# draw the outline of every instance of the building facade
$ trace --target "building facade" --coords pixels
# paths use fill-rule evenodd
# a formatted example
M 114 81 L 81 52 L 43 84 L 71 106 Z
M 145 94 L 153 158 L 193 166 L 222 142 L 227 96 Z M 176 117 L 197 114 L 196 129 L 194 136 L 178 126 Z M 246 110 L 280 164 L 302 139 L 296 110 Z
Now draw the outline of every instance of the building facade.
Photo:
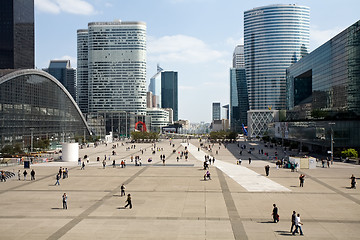
M 163 70 L 158 64 L 157 66 L 157 70 L 156 74 L 152 77 L 151 77 L 149 85 L 149 91 L 152 93 L 153 97 L 152 106 L 158 108 L 162 107 L 161 106 L 161 73 Z
M 300 6 L 293 4 L 283 5 L 271 5 L 252 9 L 244 12 L 244 43 L 245 63 L 247 83 L 249 99 L 249 106 L 250 110 L 273 109 L 285 109 L 286 105 L 286 68 L 306 54 L 309 46 L 310 18 L 310 9 L 305 6 Z
M 245 68 L 245 64 L 244 49 L 244 45 L 237 45 L 235 48 L 233 53 L 232 68 Z
M 169 111 L 159 108 L 148 108 L 147 111 L 146 116 L 150 118 L 148 125 L 149 130 L 153 132 L 161 132 L 162 127 L 168 126 L 170 124 L 169 117 Z
M 76 78 L 76 69 L 72 68 L 70 62 L 70 60 L 51 60 L 49 66 L 49 68 L 43 70 L 47 72 L 53 76 L 66 88 L 73 98 L 75 100 L 77 99 Z
M 173 110 L 173 120 L 176 121 L 178 120 L 178 73 L 174 71 L 164 71 L 162 72 L 161 73 L 161 107 L 164 108 L 172 108 Z
M 221 107 L 220 103 L 216 102 L 212 103 L 212 121 L 219 120 L 221 120 Z
M 0 69 L 30 69 L 34 68 L 34 0 L 1 0 L 0 17 Z
M 24 148 L 29 147 L 33 138 L 38 139 L 46 139 L 59 142 L 71 140 L 78 136 L 90 135 L 89 129 L 83 116 L 76 103 L 69 93 L 59 81 L 49 74 L 43 71 L 32 69 L 0 73 L 0 147 L 6 145 L 11 145 L 17 143 L 21 144 Z
M 242 125 L 247 126 L 247 111 L 249 110 L 248 93 L 247 84 L 246 79 L 245 68 L 241 68 L 237 69 L 233 67 L 230 71 L 230 130 L 237 132 L 242 132 Z
M 127 22 L 115 21 L 113 22 L 95 22 L 89 23 L 87 31 L 88 39 L 87 44 L 88 52 L 87 56 L 88 62 L 87 68 L 88 80 L 88 112 L 109 111 L 124 111 L 142 115 L 146 114 L 146 24 L 142 22 Z M 78 33 L 78 42 L 85 39 L 86 31 L 80 30 Z M 85 69 L 80 69 L 78 64 L 78 70 L 81 75 Z M 80 94 L 87 94 L 84 90 Z M 83 49 L 78 46 L 78 51 Z M 86 59 L 86 52 L 83 58 Z M 81 100 L 81 95 L 78 99 Z
M 76 101 L 79 107 L 84 114 L 89 112 L 88 106 L 89 102 L 88 95 L 89 86 L 88 65 L 88 29 L 82 29 L 77 31 L 77 97 Z
M 360 148 L 360 84 L 360 21 L 358 21 L 300 60 L 287 69 L 287 106 L 286 117 L 288 133 L 286 138 L 293 140 L 300 139 L 310 145 L 323 147 L 316 150 L 325 152 L 329 150 L 331 139 L 331 132 L 333 132 L 333 138 L 334 146 L 339 148 L 346 147 Z M 305 126 L 306 131 L 301 131 L 300 126 Z M 333 123 L 330 127 L 329 123 Z

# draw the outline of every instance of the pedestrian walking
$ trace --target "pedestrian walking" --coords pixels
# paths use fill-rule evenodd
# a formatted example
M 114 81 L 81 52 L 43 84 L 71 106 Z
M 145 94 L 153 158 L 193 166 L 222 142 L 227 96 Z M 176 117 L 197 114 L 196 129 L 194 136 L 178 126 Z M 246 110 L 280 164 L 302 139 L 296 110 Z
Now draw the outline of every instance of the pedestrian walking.
M 354 175 L 352 174 L 351 178 L 350 176 L 351 182 L 351 189 L 356 189 L 356 179 Z
M 303 187 L 304 183 L 305 174 L 304 176 L 304 174 L 300 174 L 299 179 L 300 183 L 300 187 Z
M 55 185 L 60 185 L 60 181 L 59 183 L 60 177 L 61 179 L 59 172 L 56 176 L 56 181 Z
M 18 170 L 18 180 L 21 180 L 21 170 Z
M 272 214 L 274 223 L 275 223 L 279 222 L 279 218 L 278 209 L 276 205 L 277 204 L 273 204 L 273 210 Z
M 270 166 L 268 165 L 265 166 L 265 171 L 267 177 L 269 174 Z
M 83 161 L 81 166 L 81 170 L 84 170 L 85 168 L 85 161 Z
M 291 227 L 290 231 L 292 234 L 293 231 L 294 226 L 296 228 L 295 222 L 296 216 L 296 211 L 293 211 L 293 213 L 291 219 L 292 224 Z
M 67 196 L 65 192 L 62 197 L 63 209 L 67 209 Z
M 32 169 L 31 174 L 31 180 L 35 180 L 35 173 L 34 169 Z
M 24 181 L 26 181 L 27 171 L 25 170 L 23 171 Z
M 295 219 L 295 224 L 296 228 L 295 229 L 292 233 L 292 235 L 296 235 L 294 234 L 299 232 L 298 230 L 300 230 L 300 236 L 301 235 L 303 235 L 303 233 L 301 225 L 303 225 L 303 223 L 302 223 L 300 218 L 300 214 L 298 213 Z
M 131 196 L 129 193 L 127 196 L 127 200 L 124 202 L 128 203 L 123 207 L 126 208 L 128 206 L 130 206 L 130 209 L 132 209 L 132 201 Z
M 112 165 L 114 169 L 116 166 L 115 160 L 114 159 Z
M 124 196 L 125 196 L 125 187 L 123 183 L 121 186 L 121 197 Z
M 105 169 L 106 165 L 106 160 L 104 159 L 102 163 L 103 165 L 103 169 Z
M 251 164 L 251 157 L 249 157 L 249 164 Z
M 63 173 L 62 168 L 61 166 L 59 169 L 59 171 L 60 179 L 62 176 L 62 171 Z

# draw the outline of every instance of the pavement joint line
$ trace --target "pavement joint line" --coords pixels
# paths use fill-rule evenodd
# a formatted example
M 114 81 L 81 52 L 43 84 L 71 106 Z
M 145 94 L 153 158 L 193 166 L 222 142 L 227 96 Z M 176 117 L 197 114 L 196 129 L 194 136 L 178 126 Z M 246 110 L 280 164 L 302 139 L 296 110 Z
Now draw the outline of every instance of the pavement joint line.
M 99 207 L 103 204 L 105 200 L 110 199 L 114 194 L 118 193 L 122 184 L 128 185 L 126 184 L 128 184 L 132 181 L 138 176 L 150 167 L 153 165 L 149 165 L 137 171 L 134 175 L 133 175 L 125 181 L 103 197 L 88 208 L 61 228 L 57 230 L 57 231 L 47 238 L 49 240 L 56 240 L 61 238 L 62 237 L 79 223 L 86 218 Z M 169 157 L 173 155 L 175 153 L 171 153 Z M 178 149 L 182 146 L 180 145 L 177 149 Z M 161 161 L 156 162 L 157 163 Z
M 229 190 L 225 177 L 223 173 L 220 169 L 216 168 L 218 175 L 219 180 L 223 195 L 228 213 L 233 232 L 234 237 L 236 240 L 240 239 L 243 240 L 247 240 L 248 238 L 246 234 L 245 230 L 240 217 L 238 213 L 233 199 L 230 191 Z
M 360 200 L 354 197 L 349 194 L 343 192 L 322 181 L 317 178 L 313 177 L 310 175 L 304 173 L 300 171 L 298 172 L 304 174 L 305 174 L 307 178 L 309 178 L 329 189 L 342 196 L 348 199 L 359 205 L 360 205 Z

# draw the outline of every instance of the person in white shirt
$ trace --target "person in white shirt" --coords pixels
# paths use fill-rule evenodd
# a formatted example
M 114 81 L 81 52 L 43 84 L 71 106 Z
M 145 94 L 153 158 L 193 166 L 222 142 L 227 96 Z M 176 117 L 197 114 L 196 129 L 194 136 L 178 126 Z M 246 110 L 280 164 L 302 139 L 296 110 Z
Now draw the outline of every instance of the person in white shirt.
M 304 224 L 302 223 L 300 218 L 300 214 L 298 213 L 295 219 L 295 225 L 296 227 L 292 234 L 295 235 L 295 233 L 298 233 L 298 228 L 300 231 L 300 235 L 303 235 L 301 224 L 302 225 Z

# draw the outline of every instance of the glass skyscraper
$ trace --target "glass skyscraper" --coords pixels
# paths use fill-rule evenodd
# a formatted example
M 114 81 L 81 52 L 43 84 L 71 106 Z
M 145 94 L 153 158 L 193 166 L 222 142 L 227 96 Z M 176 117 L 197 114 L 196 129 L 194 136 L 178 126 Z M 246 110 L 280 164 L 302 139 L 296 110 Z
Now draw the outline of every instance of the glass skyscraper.
M 89 86 L 88 71 L 88 30 L 86 29 L 79 29 L 81 30 L 77 30 L 77 97 L 76 101 L 79 107 L 83 113 L 88 113 L 88 90 Z
M 230 127 L 232 131 L 241 132 L 242 124 L 247 125 L 247 111 L 249 110 L 248 97 L 246 77 L 244 68 L 231 68 L 230 71 Z
M 0 17 L 0 69 L 30 69 L 34 68 L 34 0 L 1 0 Z
M 173 110 L 173 119 L 174 121 L 178 121 L 178 73 L 173 71 L 164 71 L 162 72 L 161 73 L 161 107 L 164 108 L 172 108 Z
M 286 103 L 286 68 L 306 54 L 309 46 L 310 8 L 293 4 L 284 5 L 271 5 L 252 9 L 244 12 L 244 45 L 246 75 L 249 98 L 249 110 L 280 109 L 285 109 Z
M 79 87 L 83 89 L 79 93 L 79 106 L 83 100 L 85 105 L 86 97 L 82 94 L 88 94 L 88 112 L 111 111 L 121 111 L 132 112 L 138 114 L 146 114 L 146 24 L 142 22 L 127 22 L 115 21 L 113 22 L 93 22 L 88 24 L 87 37 L 86 43 L 86 31 L 82 30 L 78 31 L 78 42 L 84 45 L 78 46 L 78 57 L 80 54 L 83 65 L 78 65 L 79 79 Z M 88 83 L 86 86 L 86 67 L 82 68 L 86 63 L 87 57 L 87 65 Z M 87 47 L 88 52 L 82 52 Z M 85 91 L 87 85 L 89 91 Z
M 219 102 L 215 102 L 213 103 L 212 104 L 212 121 L 217 120 L 221 120 L 221 106 Z

